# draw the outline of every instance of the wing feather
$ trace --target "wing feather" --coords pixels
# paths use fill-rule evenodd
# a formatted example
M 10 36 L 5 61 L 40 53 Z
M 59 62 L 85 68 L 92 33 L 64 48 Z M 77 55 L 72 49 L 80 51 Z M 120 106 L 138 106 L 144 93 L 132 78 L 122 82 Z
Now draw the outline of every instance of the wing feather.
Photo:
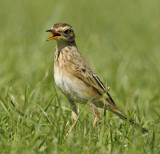
M 106 94 L 106 99 L 111 105 L 116 106 L 116 105 L 113 100 L 109 94 L 106 90 L 107 89 L 96 74 L 89 65 L 86 61 L 81 55 L 75 55 L 75 57 L 73 57 L 71 63 L 72 61 L 72 72 L 71 70 L 72 74 L 74 71 L 74 75 L 81 80 L 98 91 L 101 95 Z M 78 51 L 77 54 L 79 54 Z M 78 58 L 76 57 L 78 56 Z

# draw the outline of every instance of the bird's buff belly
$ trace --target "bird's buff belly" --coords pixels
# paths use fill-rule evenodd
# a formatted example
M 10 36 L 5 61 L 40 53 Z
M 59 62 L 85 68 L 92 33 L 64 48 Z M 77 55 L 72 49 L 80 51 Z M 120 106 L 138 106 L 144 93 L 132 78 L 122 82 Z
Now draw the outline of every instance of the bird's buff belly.
M 87 85 L 79 79 L 74 77 L 73 76 L 69 74 L 67 75 L 61 72 L 56 68 L 54 68 L 54 77 L 56 85 L 58 86 L 62 93 L 66 95 L 68 99 L 78 102 L 83 103 L 88 103 L 85 101 L 88 101 L 89 97 Z

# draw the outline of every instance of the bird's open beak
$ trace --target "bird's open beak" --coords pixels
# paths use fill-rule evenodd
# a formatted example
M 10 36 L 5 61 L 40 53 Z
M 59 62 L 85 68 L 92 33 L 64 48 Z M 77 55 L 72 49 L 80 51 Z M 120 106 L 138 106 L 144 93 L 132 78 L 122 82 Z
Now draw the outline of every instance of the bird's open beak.
M 46 30 L 46 32 L 51 32 L 52 34 L 53 35 L 46 40 L 46 41 L 53 40 L 51 39 L 56 39 L 62 36 L 63 35 L 59 33 L 54 31 L 55 30 L 50 29 L 52 30 Z

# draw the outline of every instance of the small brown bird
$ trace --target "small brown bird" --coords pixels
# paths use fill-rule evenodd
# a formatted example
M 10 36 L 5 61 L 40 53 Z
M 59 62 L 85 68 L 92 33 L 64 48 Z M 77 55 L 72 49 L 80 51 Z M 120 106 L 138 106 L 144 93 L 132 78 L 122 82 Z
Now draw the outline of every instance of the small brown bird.
M 137 123 L 134 120 L 126 118 L 128 117 L 121 111 L 118 108 L 108 92 L 108 88 L 106 88 L 94 71 L 87 62 L 81 55 L 78 50 L 75 41 L 75 34 L 73 28 L 69 24 L 63 23 L 56 23 L 51 29 L 46 31 L 47 32 L 51 32 L 52 36 L 47 39 L 50 40 L 56 40 L 57 44 L 55 49 L 54 66 L 54 76 L 56 85 L 58 86 L 61 91 L 68 99 L 72 109 L 72 114 L 74 121 L 74 122 L 71 128 L 73 128 L 76 124 L 78 119 L 78 115 L 75 102 L 80 102 L 86 104 L 87 102 L 95 114 L 95 118 L 93 123 L 93 127 L 95 127 L 100 115 L 98 110 L 97 107 L 98 107 L 109 110 L 117 115 L 121 118 L 125 120 L 129 120 L 130 123 L 135 126 L 139 128 L 141 128 L 142 132 L 147 132 L 148 131 L 144 128 L 143 128 Z

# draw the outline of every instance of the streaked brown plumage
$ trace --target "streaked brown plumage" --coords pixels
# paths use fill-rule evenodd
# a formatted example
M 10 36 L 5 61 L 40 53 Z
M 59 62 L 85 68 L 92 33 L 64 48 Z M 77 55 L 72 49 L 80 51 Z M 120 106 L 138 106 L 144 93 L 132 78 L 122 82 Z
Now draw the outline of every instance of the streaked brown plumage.
M 78 116 L 78 115 L 75 102 L 88 103 L 91 108 L 95 114 L 96 115 L 95 119 L 93 123 L 93 127 L 95 127 L 97 120 L 98 122 L 99 116 L 99 112 L 97 108 L 98 107 L 102 108 L 107 109 L 118 115 L 121 119 L 127 120 L 127 116 L 121 111 L 118 108 L 111 97 L 106 89 L 107 89 L 100 80 L 96 74 L 87 62 L 81 55 L 78 50 L 75 41 L 75 36 L 74 31 L 70 25 L 65 23 L 57 23 L 49 30 L 46 31 L 50 33 L 51 31 L 52 35 L 48 40 L 56 39 L 55 40 L 57 41 L 57 45 L 55 50 L 54 67 L 54 76 L 56 85 L 58 86 L 61 91 L 65 94 L 69 101 L 72 109 L 72 114 L 75 121 L 71 128 L 73 128 L 77 122 Z M 140 127 L 134 120 L 130 119 L 129 118 L 130 123 L 137 127 L 141 128 L 143 132 L 147 132 L 147 130 L 143 128 Z

